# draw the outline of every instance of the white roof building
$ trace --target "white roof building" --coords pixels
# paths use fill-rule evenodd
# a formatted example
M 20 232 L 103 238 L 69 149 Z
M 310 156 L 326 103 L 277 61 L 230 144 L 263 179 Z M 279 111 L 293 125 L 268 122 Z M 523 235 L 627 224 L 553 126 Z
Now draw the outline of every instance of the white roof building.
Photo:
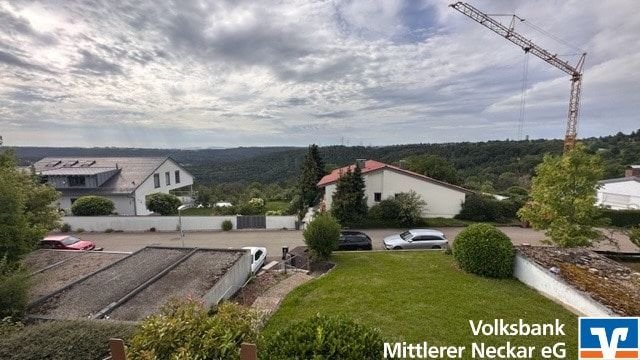
M 160 192 L 169 193 L 169 191 L 192 186 L 193 182 L 193 176 L 170 157 L 94 157 L 90 158 L 44 158 L 34 164 L 35 171 L 42 179 L 62 193 L 57 206 L 69 214 L 71 206 L 77 198 L 87 195 L 96 195 L 108 198 L 114 202 L 116 212 L 120 215 L 147 215 L 151 213 L 146 207 L 146 197 L 151 194 Z
M 597 196 L 598 205 L 610 208 L 615 210 L 634 209 L 640 209 L 640 165 L 631 165 L 626 167 L 625 177 L 600 181 Z

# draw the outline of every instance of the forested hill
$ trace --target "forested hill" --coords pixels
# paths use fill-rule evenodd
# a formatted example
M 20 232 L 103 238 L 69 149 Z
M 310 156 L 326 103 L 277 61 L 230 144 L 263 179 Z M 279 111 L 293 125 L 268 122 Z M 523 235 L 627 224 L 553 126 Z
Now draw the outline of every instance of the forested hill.
M 297 177 L 306 149 L 290 147 L 254 147 L 223 149 L 181 150 L 116 148 L 64 148 L 18 147 L 16 151 L 22 164 L 25 165 L 46 156 L 151 156 L 170 155 L 192 172 L 199 183 L 262 182 L 260 183 L 289 182 Z M 320 148 L 322 157 L 329 167 L 341 166 L 353 162 L 357 158 L 373 159 L 389 163 L 393 163 L 412 155 L 423 154 L 434 154 L 446 159 L 454 165 L 463 179 L 481 182 L 485 181 L 496 182 L 505 173 L 518 177 L 526 177 L 531 175 L 535 166 L 540 162 L 545 153 L 561 154 L 563 145 L 561 140 L 534 140 L 530 141 L 507 141 L 471 142 L 440 144 L 413 144 L 376 147 L 342 146 L 329 146 Z M 607 167 L 605 178 L 622 176 L 625 164 L 640 164 L 640 130 L 627 135 L 623 134 L 581 140 L 590 151 L 600 153 L 604 159 Z

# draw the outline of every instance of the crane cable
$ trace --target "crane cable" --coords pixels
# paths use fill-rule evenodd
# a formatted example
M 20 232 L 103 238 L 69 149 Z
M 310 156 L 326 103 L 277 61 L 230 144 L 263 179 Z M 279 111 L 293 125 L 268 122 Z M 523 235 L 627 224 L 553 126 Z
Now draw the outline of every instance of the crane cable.
M 529 54 L 530 53 L 526 52 L 525 53 L 523 64 L 522 86 L 521 93 L 520 106 L 518 123 L 517 134 L 517 140 L 523 140 L 523 136 L 526 108 L 526 97 L 528 78 Z

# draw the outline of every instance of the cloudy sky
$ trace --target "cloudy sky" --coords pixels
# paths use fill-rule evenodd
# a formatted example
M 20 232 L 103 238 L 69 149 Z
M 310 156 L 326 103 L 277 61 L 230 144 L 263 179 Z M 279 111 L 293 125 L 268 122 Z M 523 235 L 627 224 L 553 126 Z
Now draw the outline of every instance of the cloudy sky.
M 525 55 L 520 49 L 437 0 L 267 1 L 220 0 L 44 1 L 0 1 L 0 132 L 6 145 L 178 147 L 226 147 L 256 145 L 356 144 L 373 145 L 425 142 L 448 142 L 518 138 Z M 527 20 L 516 25 L 516 29 L 575 65 L 582 48 L 587 52 L 579 134 L 586 137 L 640 129 L 640 3 L 636 0 L 504 1 L 469 1 L 485 12 L 496 14 L 516 13 Z M 532 56 L 528 61 L 526 103 L 522 133 L 534 138 L 563 138 L 569 93 L 569 76 Z M 509 17 L 498 18 L 508 24 Z

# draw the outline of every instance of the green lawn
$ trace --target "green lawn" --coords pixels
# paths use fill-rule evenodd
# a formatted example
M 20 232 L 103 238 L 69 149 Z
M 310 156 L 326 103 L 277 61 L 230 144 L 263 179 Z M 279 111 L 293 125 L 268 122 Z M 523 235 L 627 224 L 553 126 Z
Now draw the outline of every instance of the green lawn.
M 482 278 L 464 273 L 457 268 L 452 257 L 439 252 L 377 252 L 373 253 L 342 253 L 333 255 L 337 265 L 333 271 L 294 290 L 284 301 L 280 309 L 269 321 L 265 331 L 273 331 L 297 319 L 301 319 L 319 313 L 330 315 L 343 315 L 370 326 L 379 328 L 387 341 L 404 341 L 415 343 L 426 341 L 431 345 L 446 345 L 467 346 L 466 356 L 470 355 L 471 343 L 481 341 L 498 346 L 508 341 L 515 345 L 536 346 L 537 351 L 544 346 L 566 341 L 567 359 L 577 359 L 577 317 L 516 280 L 498 280 Z M 492 321 L 501 318 L 512 322 L 521 318 L 528 323 L 551 323 L 558 319 L 565 324 L 565 337 L 473 337 L 468 320 Z
M 285 201 L 267 201 L 265 206 L 267 211 L 279 211 L 286 212 L 286 211 L 289 207 L 289 202 Z
M 182 215 L 185 216 L 210 216 L 214 215 L 214 209 L 212 208 L 208 208 L 205 207 L 201 208 L 189 208 L 182 211 Z

